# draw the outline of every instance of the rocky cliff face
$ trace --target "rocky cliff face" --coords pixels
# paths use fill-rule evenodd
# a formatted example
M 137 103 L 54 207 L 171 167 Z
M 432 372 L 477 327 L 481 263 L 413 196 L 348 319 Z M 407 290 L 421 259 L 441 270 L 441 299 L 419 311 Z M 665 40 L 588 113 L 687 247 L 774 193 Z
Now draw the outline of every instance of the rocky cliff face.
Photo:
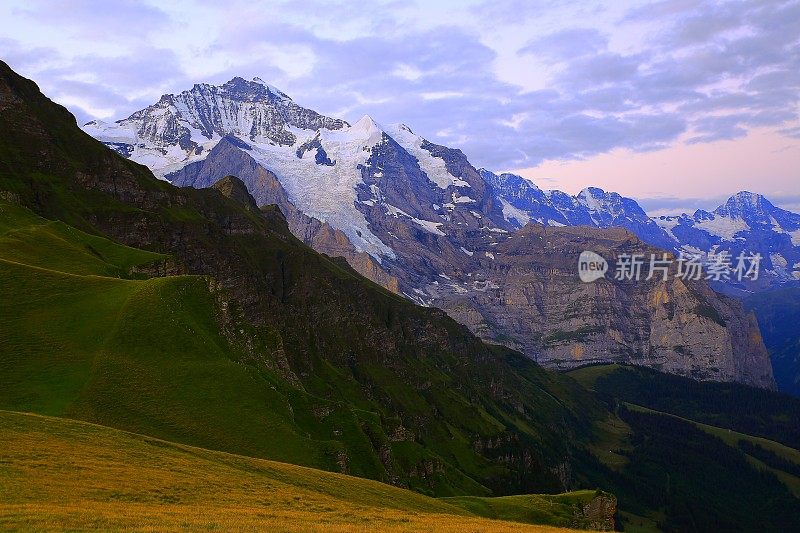
M 574 520 L 573 525 L 580 528 L 601 531 L 611 531 L 615 530 L 615 526 L 617 509 L 617 498 L 610 494 L 600 493 L 587 503 L 583 505 Z
M 700 380 L 737 381 L 761 387 L 774 388 L 771 366 L 753 317 L 744 313 L 738 302 L 715 293 L 704 282 L 675 279 L 673 270 L 667 280 L 645 280 L 647 272 L 643 271 L 642 280 L 615 281 L 613 258 L 625 253 L 661 254 L 624 229 L 599 230 L 587 228 L 552 228 L 530 225 L 512 235 L 499 238 L 494 246 L 480 252 L 484 257 L 458 276 L 450 276 L 426 287 L 437 305 L 485 339 L 513 346 L 546 366 L 565 369 L 592 363 L 619 362 L 642 365 Z M 610 273 L 593 283 L 583 283 L 578 277 L 578 257 L 583 250 L 591 250 L 610 260 Z

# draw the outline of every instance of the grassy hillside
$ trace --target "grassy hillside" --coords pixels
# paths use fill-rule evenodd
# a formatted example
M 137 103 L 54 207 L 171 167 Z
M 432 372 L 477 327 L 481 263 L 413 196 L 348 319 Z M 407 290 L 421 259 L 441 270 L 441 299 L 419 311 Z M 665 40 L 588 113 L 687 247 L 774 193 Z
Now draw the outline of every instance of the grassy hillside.
M 97 275 L 111 271 L 121 275 L 134 265 L 162 258 L 158 255 L 129 248 L 84 233 L 63 224 L 43 221 L 23 208 L 0 203 L 0 223 L 9 229 L 0 235 L 0 242 L 13 242 L 15 246 L 0 248 L 0 297 L 6 304 L 0 316 L 0 406 L 9 409 L 76 417 L 202 445 L 300 463 L 326 462 L 309 442 L 290 427 L 286 398 L 231 359 L 231 347 L 221 335 L 214 314 L 216 305 L 202 276 L 178 276 L 135 280 Z M 57 246 L 39 239 L 50 235 Z M 196 429 L 202 418 L 202 432 Z M 22 264 L 31 260 L 39 265 Z
M 79 529 L 200 530 L 340 531 L 345 530 L 418 531 L 566 531 L 561 529 L 485 519 L 463 507 L 376 482 L 282 463 L 195 448 L 81 422 L 43 416 L 2 411 L 0 415 L 0 436 L 3 442 L 0 467 L 0 529 L 51 530 Z M 593 499 L 593 493 L 547 497 L 547 505 L 537 510 L 538 499 L 531 497 L 519 507 L 532 516 L 543 516 L 562 525 L 581 521 L 574 516 L 577 508 Z
M 48 270 L 83 275 L 94 275 L 112 277 L 129 277 L 134 267 L 145 265 L 166 259 L 167 255 L 150 252 L 121 245 L 105 238 L 80 231 L 62 222 L 49 220 L 40 217 L 24 207 L 0 200 L 0 259 L 21 264 L 34 265 Z
M 577 491 L 571 493 L 552 495 L 522 495 L 488 498 L 469 496 L 442 498 L 443 501 L 478 515 L 498 519 L 530 523 L 560 525 L 560 524 L 583 525 L 593 529 L 591 524 L 588 520 L 581 524 L 575 520 L 576 514 L 583 514 L 578 509 L 591 508 L 592 512 L 602 516 L 608 516 L 609 512 L 613 513 L 609 506 L 616 503 L 616 498 L 600 491 Z
M 624 407 L 639 412 L 667 416 L 690 422 L 696 427 L 709 434 L 714 436 L 732 448 L 737 448 L 747 455 L 748 461 L 760 469 L 772 472 L 779 480 L 785 484 L 796 497 L 800 498 L 800 451 L 770 440 L 759 437 L 755 437 L 731 430 L 697 422 L 673 415 L 657 411 L 633 404 L 626 403 Z
M 474 436 L 462 433 L 459 427 L 481 434 L 502 436 L 507 424 L 519 423 L 500 406 L 481 399 L 476 404 L 444 386 L 421 395 L 382 364 L 367 362 L 356 369 L 361 379 L 369 383 L 370 394 L 397 404 L 397 408 L 380 408 L 346 373 L 323 359 L 304 384 L 280 362 L 255 361 L 247 342 L 261 342 L 263 351 L 272 351 L 283 342 L 275 331 L 229 317 L 227 325 L 222 324 L 225 303 L 211 290 L 211 277 L 191 275 L 142 278 L 148 264 L 165 260 L 165 256 L 123 246 L 64 224 L 40 218 L 24 207 L 0 201 L 0 242 L 9 244 L 0 249 L 0 297 L 6 303 L 0 316 L 0 408 L 72 417 L 200 446 L 312 466 L 390 481 L 401 482 L 433 494 L 489 494 L 490 490 L 464 472 L 492 477 L 509 475 L 509 468 L 495 466 L 472 450 Z M 563 403 L 581 399 L 570 396 L 579 389 L 524 362 L 517 369 L 519 380 L 528 380 L 529 397 L 536 398 L 542 420 L 552 412 L 564 411 Z M 419 417 L 446 417 L 447 425 L 422 439 L 414 437 L 397 414 L 404 411 Z M 453 379 L 423 359 L 411 364 L 429 383 Z M 533 430 L 538 421 L 528 418 L 529 440 L 548 433 Z M 510 440 L 494 453 L 514 453 L 515 443 Z M 416 470 L 416 476 L 398 476 Z
M 734 383 L 701 382 L 640 367 L 612 365 L 597 365 L 583 368 L 570 372 L 570 376 L 600 394 L 701 422 L 780 442 L 800 450 L 800 400 L 784 394 Z
M 608 454 L 593 453 L 605 463 L 597 472 L 586 469 L 590 479 L 608 479 L 604 487 L 619 497 L 622 525 L 631 530 L 797 530 L 800 526 L 800 500 L 798 496 L 798 478 L 793 472 L 800 464 L 800 453 L 794 448 L 757 436 L 737 431 L 733 427 L 746 427 L 790 441 L 794 428 L 790 398 L 781 394 L 732 384 L 700 383 L 647 369 L 614 365 L 587 367 L 569 372 L 571 376 L 597 392 L 616 413 L 622 423 L 604 434 Z M 710 425 L 707 420 L 713 420 L 725 426 Z

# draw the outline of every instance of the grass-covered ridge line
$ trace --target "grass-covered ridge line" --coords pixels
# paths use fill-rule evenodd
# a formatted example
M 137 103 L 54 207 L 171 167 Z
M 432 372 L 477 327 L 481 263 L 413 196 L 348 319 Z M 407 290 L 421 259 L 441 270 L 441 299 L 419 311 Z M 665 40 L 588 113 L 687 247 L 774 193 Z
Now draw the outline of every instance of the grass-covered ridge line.
M 780 442 L 796 449 L 800 449 L 800 399 L 784 394 L 735 383 L 701 382 L 641 367 L 614 365 L 595 365 L 574 370 L 568 374 L 596 393 L 696 421 Z
M 130 277 L 134 268 L 165 260 L 169 256 L 121 245 L 103 237 L 84 232 L 62 222 L 44 219 L 26 208 L 0 199 L 0 259 L 13 262 L 65 273 L 114 277 Z
M 0 470 L 0 528 L 32 530 L 132 529 L 179 530 L 234 530 L 307 531 L 357 529 L 389 531 L 567 531 L 562 529 L 487 519 L 460 506 L 373 481 L 276 462 L 206 450 L 116 430 L 97 425 L 37 415 L 0 411 L 0 436 L 3 440 L 3 459 Z M 548 513 L 548 509 L 534 510 L 535 496 L 531 496 L 529 514 Z M 560 496 L 566 501 L 586 499 L 583 494 Z
M 625 407 L 633 411 L 670 417 L 693 424 L 697 428 L 717 438 L 732 448 L 740 450 L 746 455 L 746 459 L 760 470 L 765 470 L 773 473 L 796 497 L 800 498 L 800 451 L 770 440 L 759 437 L 755 437 L 727 429 L 705 424 L 666 413 L 660 412 L 633 404 L 626 403 Z
M 559 525 L 569 524 L 570 526 L 596 530 L 598 524 L 585 515 L 587 509 L 599 515 L 608 516 L 616 506 L 616 498 L 612 495 L 598 491 L 584 490 L 564 494 L 552 495 L 520 495 L 489 498 L 465 496 L 442 498 L 447 502 L 479 515 L 496 519 L 540 524 Z
M 618 497 L 622 525 L 628 530 L 797 530 L 800 526 L 800 480 L 789 471 L 778 468 L 777 461 L 768 464 L 756 455 L 743 452 L 741 440 L 773 453 L 782 461 L 800 465 L 800 452 L 786 445 L 731 429 L 735 425 L 786 436 L 796 428 L 790 422 L 792 405 L 785 404 L 788 395 L 731 384 L 697 382 L 644 368 L 615 365 L 596 365 L 570 371 L 569 375 L 595 391 L 617 415 L 619 421 L 612 430 L 606 428 L 601 440 L 607 453 L 597 452 L 598 443 L 591 450 L 603 463 L 595 478 L 608 480 L 604 487 Z M 761 412 L 771 413 L 775 418 L 753 416 Z M 725 426 L 710 425 L 706 420 L 721 421 Z M 666 410 L 655 409 L 652 405 L 664 405 Z M 646 408 L 637 402 L 649 404 Z
M 103 271 L 161 258 L 155 254 L 125 247 L 65 226 L 59 233 L 60 248 L 37 246 L 38 228 L 49 227 L 19 208 L 18 221 L 37 221 L 36 225 L 0 234 L 0 241 L 11 233 L 19 246 L 2 250 L 0 256 L 37 262 L 46 266 L 28 265 L 0 257 L 0 299 L 5 302 L 0 318 L 0 404 L 2 408 L 78 418 L 204 446 L 302 464 L 315 464 L 335 470 L 336 443 L 306 437 L 292 420 L 289 393 L 278 389 L 282 380 L 237 363 L 236 356 L 244 357 L 220 334 L 215 300 L 209 291 L 207 279 L 199 276 L 177 276 L 135 280 L 97 275 Z M 102 241 L 103 260 L 83 248 L 84 242 Z M 19 250 L 39 252 L 21 254 Z

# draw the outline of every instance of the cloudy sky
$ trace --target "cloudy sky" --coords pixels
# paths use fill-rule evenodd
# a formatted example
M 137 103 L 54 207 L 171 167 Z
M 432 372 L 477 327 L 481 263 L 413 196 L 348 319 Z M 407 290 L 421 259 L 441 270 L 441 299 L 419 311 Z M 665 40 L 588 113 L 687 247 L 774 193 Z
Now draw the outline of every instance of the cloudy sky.
M 119 119 L 156 101 L 161 94 L 179 92 L 199 82 L 222 83 L 235 76 L 259 77 L 281 88 L 300 104 L 353 122 L 365 113 L 384 123 L 403 122 L 434 142 L 462 149 L 475 166 L 519 172 L 544 188 L 557 188 L 573 193 L 590 184 L 632 196 L 656 213 L 714 206 L 730 194 L 743 189 L 763 193 L 779 205 L 800 211 L 800 0 L 725 1 L 671 0 L 647 1 L 425 0 L 350 2 L 326 0 L 201 2 L 182 0 L 161 3 L 93 0 L 46 2 L 6 0 L 0 4 L 0 56 L 21 74 L 34 79 L 48 96 L 68 107 L 82 122 L 94 118 Z

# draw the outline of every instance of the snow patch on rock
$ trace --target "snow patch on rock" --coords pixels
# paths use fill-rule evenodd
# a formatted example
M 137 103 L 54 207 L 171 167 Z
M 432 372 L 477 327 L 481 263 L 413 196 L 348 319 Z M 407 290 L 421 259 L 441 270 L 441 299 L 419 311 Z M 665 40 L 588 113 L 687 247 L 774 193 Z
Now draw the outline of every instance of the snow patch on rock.
M 520 226 L 524 226 L 530 222 L 530 217 L 526 212 L 513 206 L 506 200 L 501 198 L 500 200 L 502 208 L 503 217 L 510 222 L 515 221 Z
M 743 220 L 738 218 L 732 218 L 720 216 L 714 216 L 714 217 L 696 222 L 695 227 L 706 231 L 711 234 L 730 241 L 734 241 L 738 232 L 750 230 L 750 226 Z
M 445 189 L 451 186 L 460 187 L 470 187 L 469 183 L 452 175 L 448 170 L 444 159 L 432 155 L 430 151 L 426 150 L 422 145 L 427 141 L 423 138 L 415 134 L 406 126 L 402 124 L 388 126 L 387 132 L 398 144 L 417 159 L 420 167 L 425 173 L 430 181 L 440 188 Z

